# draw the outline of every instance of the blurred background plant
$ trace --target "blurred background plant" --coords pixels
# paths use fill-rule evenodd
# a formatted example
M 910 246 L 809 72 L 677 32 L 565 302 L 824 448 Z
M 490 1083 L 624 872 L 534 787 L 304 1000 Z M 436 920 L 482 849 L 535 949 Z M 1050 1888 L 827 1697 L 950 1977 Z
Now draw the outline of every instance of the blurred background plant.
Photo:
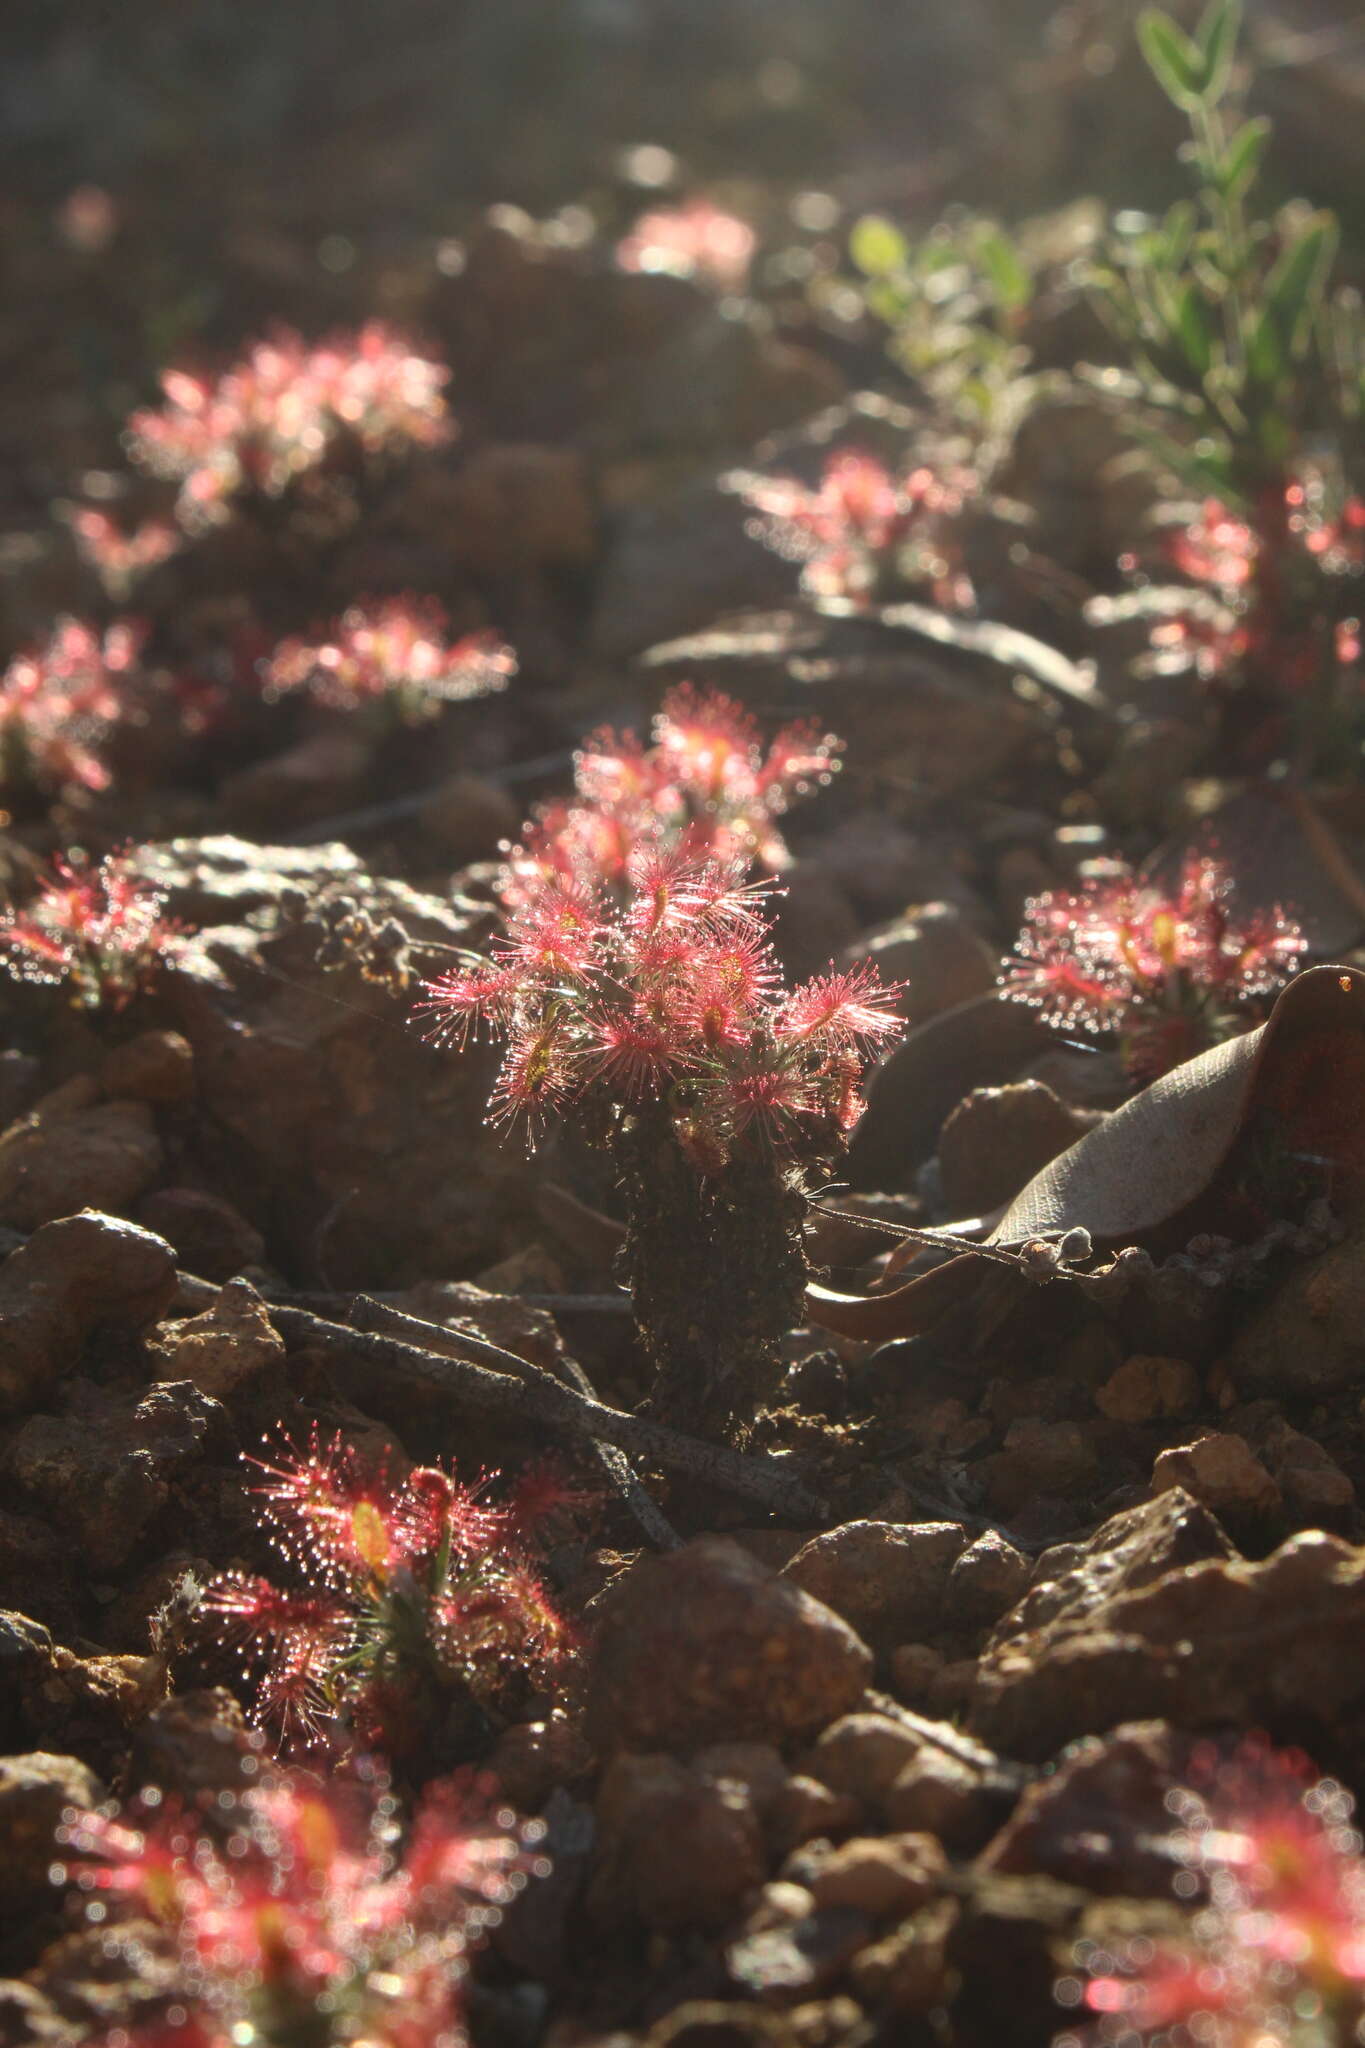
M 88 1011 L 118 1014 L 138 996 L 150 993 L 167 958 L 178 927 L 165 916 L 165 894 L 137 875 L 127 853 L 109 856 L 97 864 L 78 855 L 55 862 L 51 874 L 39 878 L 37 891 L 23 907 L 0 912 L 0 966 L 13 980 L 46 989 L 62 990 L 65 1002 Z
M 1365 1980 L 1365 1872 L 1353 1797 L 1337 1780 L 1315 1777 L 1307 1758 L 1252 1736 L 1236 1746 L 1199 1745 L 1190 1759 L 1189 1781 L 1167 1795 L 1174 1897 L 1190 1910 L 1182 1934 L 1160 1924 L 1077 1943 L 1077 1972 L 1058 1982 L 1058 2003 L 1092 2016 L 1087 2027 L 1058 2035 L 1053 2048 L 1194 2041 L 1206 2048 L 1326 2048 L 1359 2038 Z
M 87 1897 L 90 1920 L 106 1929 L 106 1955 L 132 1966 L 166 1948 L 181 1977 L 153 2018 L 96 2036 L 99 2048 L 316 2048 L 365 2041 L 379 2048 L 464 2043 L 463 2006 L 469 1962 L 530 1878 L 549 1869 L 537 1848 L 544 1825 L 520 1820 L 474 1777 L 429 1783 L 404 1831 L 397 1800 L 374 1769 L 325 1786 L 305 1775 L 266 1769 L 260 1783 L 236 1794 L 220 1793 L 208 1813 L 187 1810 L 152 1787 L 120 1809 L 69 1810 L 58 1839 L 67 1859 L 52 1871 L 55 1883 L 71 1879 Z
M 1255 503 L 1271 487 L 1282 495 L 1287 470 L 1302 459 L 1310 436 L 1359 416 L 1365 360 L 1361 354 L 1358 299 L 1332 281 L 1340 229 L 1329 211 L 1297 205 L 1258 218 L 1252 202 L 1273 128 L 1265 117 L 1246 118 L 1234 86 L 1242 0 L 1213 0 L 1191 38 L 1162 10 L 1148 7 L 1139 18 L 1139 42 L 1157 82 L 1189 123 L 1190 137 L 1180 155 L 1195 176 L 1195 197 L 1178 200 L 1153 227 L 1117 220 L 1106 263 L 1095 272 L 1101 306 L 1124 346 L 1144 406 L 1171 417 L 1171 429 L 1157 445 L 1163 458 L 1188 484 Z
M 969 430 L 985 461 L 1002 449 L 1031 393 L 1026 376 L 1033 354 L 1023 335 L 1036 284 L 1024 248 L 993 220 L 969 216 L 944 220 L 915 242 L 885 216 L 867 215 L 854 224 L 848 245 L 853 264 L 865 279 L 864 295 L 868 310 L 888 327 L 891 356 L 942 409 Z
M 911 233 L 883 214 L 855 220 L 847 243 L 862 305 L 886 330 L 891 357 L 967 439 L 977 469 L 989 480 L 1032 408 L 1079 383 L 1093 391 L 1150 465 L 1160 493 L 1149 535 L 1120 561 L 1141 592 L 1178 572 L 1200 595 L 1158 611 L 1151 627 L 1152 667 L 1186 672 L 1236 700 L 1236 751 L 1252 772 L 1278 764 L 1302 783 L 1359 772 L 1365 731 L 1360 684 L 1360 615 L 1365 532 L 1360 425 L 1365 379 L 1365 332 L 1357 278 L 1339 262 L 1340 224 L 1334 211 L 1299 200 L 1277 204 L 1267 179 L 1275 124 L 1246 105 L 1258 77 L 1242 50 L 1243 0 L 1212 0 L 1189 29 L 1158 7 L 1140 13 L 1136 37 L 1149 70 L 1189 133 L 1177 155 L 1193 188 L 1156 216 L 1129 202 L 1079 228 L 1068 276 L 1042 275 L 1037 229 L 1011 230 L 960 205 L 925 233 Z M 1101 317 L 1070 361 L 1039 351 L 1040 297 L 1055 299 L 1058 287 Z M 826 279 L 816 291 L 825 299 L 842 287 Z
M 1359 581 L 1365 558 L 1359 425 L 1365 386 L 1365 333 L 1359 293 L 1336 273 L 1340 226 L 1332 212 L 1295 203 L 1268 213 L 1258 211 L 1261 167 L 1273 130 L 1265 116 L 1247 118 L 1236 86 L 1241 0 L 1212 0 L 1192 37 L 1161 9 L 1149 8 L 1139 18 L 1139 39 L 1152 72 L 1191 130 L 1182 154 L 1195 178 L 1195 196 L 1175 201 L 1160 221 L 1125 231 L 1121 215 L 1095 280 L 1097 300 L 1129 367 L 1094 371 L 1101 389 L 1137 407 L 1134 429 L 1176 483 L 1204 500 L 1199 510 L 1173 510 L 1164 535 L 1170 557 L 1182 574 L 1212 590 L 1236 623 L 1218 661 L 1252 696 L 1252 739 L 1308 780 L 1346 765 L 1358 772 L 1365 729 L 1359 702 Z M 1279 706 L 1267 729 L 1254 715 L 1257 696 Z
M 504 688 L 516 665 L 514 654 L 489 631 L 473 632 L 452 643 L 447 636 L 448 619 L 438 601 L 411 597 L 351 607 L 324 638 L 311 640 L 295 637 L 278 644 L 264 671 L 266 693 L 275 696 L 302 690 L 322 704 L 344 711 L 379 711 L 405 724 L 419 723 L 431 717 L 443 702 L 462 701 Z

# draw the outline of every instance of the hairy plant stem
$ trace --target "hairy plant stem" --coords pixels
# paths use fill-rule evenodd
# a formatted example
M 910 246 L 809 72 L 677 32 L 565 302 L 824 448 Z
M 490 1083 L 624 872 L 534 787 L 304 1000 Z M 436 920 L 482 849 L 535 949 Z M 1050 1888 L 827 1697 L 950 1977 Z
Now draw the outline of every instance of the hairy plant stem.
M 656 1373 L 647 1409 L 672 1427 L 736 1445 L 743 1443 L 755 1413 L 781 1377 L 781 1338 L 803 1319 L 807 1271 L 802 1230 L 805 1202 L 776 1158 L 757 1147 L 704 1174 L 684 1153 L 665 1109 L 648 1104 L 625 1118 L 614 1139 L 629 1212 L 624 1255 L 641 1341 Z

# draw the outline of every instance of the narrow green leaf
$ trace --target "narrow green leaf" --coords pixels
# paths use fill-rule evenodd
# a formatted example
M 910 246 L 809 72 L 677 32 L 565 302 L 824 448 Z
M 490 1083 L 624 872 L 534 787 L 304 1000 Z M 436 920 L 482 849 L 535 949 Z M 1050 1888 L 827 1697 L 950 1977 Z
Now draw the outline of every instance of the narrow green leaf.
M 1169 208 L 1163 220 L 1161 232 L 1161 259 L 1170 270 L 1177 271 L 1183 267 L 1190 248 L 1196 224 L 1196 209 L 1190 200 L 1179 200 Z
M 1242 15 L 1242 0 L 1211 0 L 1197 31 L 1198 41 L 1203 60 L 1204 80 L 1202 95 L 1206 104 L 1211 105 L 1221 99 L 1230 80 Z
M 1223 499 L 1233 496 L 1231 471 L 1225 454 L 1217 442 L 1204 439 L 1191 447 L 1186 439 L 1165 434 L 1160 428 L 1141 422 L 1134 422 L 1128 429 L 1139 444 L 1147 449 L 1161 466 L 1168 468 L 1193 492 L 1199 496 L 1210 495 Z
M 1261 312 L 1248 341 L 1248 366 L 1254 378 L 1263 385 L 1276 383 L 1306 342 L 1312 319 L 1326 285 L 1338 239 L 1337 221 L 1331 214 L 1319 214 L 1280 252 L 1264 287 Z
M 1163 309 L 1155 283 L 1156 271 L 1142 268 L 1132 273 L 1129 280 L 1130 299 L 1138 330 L 1143 339 L 1155 346 L 1163 345 L 1169 336 L 1170 322 L 1166 315 L 1170 305 Z
M 1247 336 L 1246 349 L 1248 372 L 1254 383 L 1263 387 L 1272 387 L 1279 382 L 1287 366 L 1287 357 L 1280 330 L 1267 309 L 1257 319 Z
M 1148 273 L 1151 300 L 1156 312 L 1160 327 L 1166 337 L 1174 337 L 1178 333 L 1180 317 L 1178 279 L 1160 268 L 1153 267 Z
M 1275 312 L 1293 348 L 1300 346 L 1326 286 L 1339 239 L 1338 223 L 1333 215 L 1324 212 L 1315 217 L 1281 253 L 1266 284 L 1266 308 Z
M 1215 167 L 1215 174 L 1220 190 L 1228 196 L 1241 196 L 1255 180 L 1267 145 L 1272 133 L 1272 124 L 1264 117 L 1257 117 L 1244 123 L 1230 139 L 1219 162 Z
M 1221 304 L 1230 294 L 1231 286 L 1227 271 L 1219 260 L 1224 252 L 1216 248 L 1211 251 L 1197 249 L 1186 273 L 1198 283 L 1208 300 L 1215 304 Z
M 1180 295 L 1177 313 L 1177 330 L 1185 356 L 1195 374 L 1202 379 L 1207 375 L 1213 361 L 1214 329 L 1209 307 L 1199 287 L 1191 280 L 1184 287 Z
M 904 269 L 907 265 L 909 252 L 906 239 L 892 223 L 882 216 L 868 215 L 859 219 L 853 226 L 850 237 L 850 254 L 856 267 L 869 277 L 883 277 Z
M 1158 8 L 1147 8 L 1138 16 L 1137 33 L 1143 55 L 1161 87 L 1176 105 L 1190 112 L 1200 104 L 1206 80 L 1204 53 L 1164 11 Z
M 1010 314 L 1022 311 L 1031 301 L 1033 285 L 1032 278 L 1013 243 L 1001 230 L 986 223 L 977 235 L 975 251 L 1003 311 Z

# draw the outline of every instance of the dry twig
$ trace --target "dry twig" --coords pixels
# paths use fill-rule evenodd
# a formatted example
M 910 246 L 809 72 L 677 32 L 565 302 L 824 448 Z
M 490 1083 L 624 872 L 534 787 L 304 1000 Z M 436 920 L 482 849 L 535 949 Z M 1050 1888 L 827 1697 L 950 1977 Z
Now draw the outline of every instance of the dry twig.
M 364 1361 L 383 1371 L 429 1386 L 480 1412 L 613 1446 L 750 1500 L 779 1515 L 807 1525 L 824 1519 L 825 1505 L 798 1480 L 766 1458 L 706 1443 L 649 1419 L 613 1409 L 487 1339 L 440 1327 L 443 1341 L 458 1345 L 466 1357 L 444 1356 L 414 1342 L 330 1320 L 302 1308 L 270 1304 L 271 1319 L 285 1340 Z M 181 1275 L 181 1299 L 189 1306 L 205 1308 L 218 1298 L 219 1288 L 194 1276 Z M 404 1317 L 417 1334 L 432 1327 Z M 385 1318 L 403 1313 L 374 1304 Z

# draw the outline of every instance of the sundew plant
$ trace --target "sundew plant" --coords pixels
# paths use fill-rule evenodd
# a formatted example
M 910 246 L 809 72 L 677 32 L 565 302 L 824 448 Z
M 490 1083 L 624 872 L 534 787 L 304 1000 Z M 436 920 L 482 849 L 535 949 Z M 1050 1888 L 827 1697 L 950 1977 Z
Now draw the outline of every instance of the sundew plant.
M 181 1984 L 157 2002 L 150 2016 L 91 2038 L 95 2048 L 438 2048 L 465 2048 L 463 2013 L 470 1960 L 531 1876 L 545 1873 L 540 1824 L 521 1822 L 474 1779 L 429 1784 L 404 1832 L 397 1801 L 373 1773 L 325 1786 L 305 1775 L 262 1770 L 258 1783 L 235 1795 L 222 1794 L 209 1814 L 182 1809 L 152 1788 L 121 1810 L 68 1811 L 58 1839 L 64 1856 L 51 1873 L 87 1896 L 89 1918 L 103 1927 L 105 1954 L 144 1976 L 171 1951 Z
M 1365 2004 L 1365 1870 L 1351 1796 L 1337 1781 L 1315 1778 L 1305 1758 L 1250 1739 L 1229 1755 L 1203 1744 L 1192 1759 L 1188 1782 L 1168 1795 L 1176 1898 L 1192 1906 L 1184 1939 L 1163 1934 L 1077 1944 L 1076 1971 L 1057 1986 L 1058 2001 L 1089 2023 L 1058 2036 L 1053 2048 L 1150 2048 L 1183 2042 L 1216 2048 L 1324 2048 L 1359 2039 Z
M 1244 914 L 1233 908 L 1233 874 L 1227 866 L 1207 856 L 1189 857 L 1176 886 L 1169 890 L 1127 875 L 1086 881 L 1078 891 L 1050 891 L 1027 904 L 1025 925 L 1002 971 L 1001 988 L 1007 998 L 1033 1006 L 1044 1021 L 1066 1033 L 1114 1034 L 1133 1080 L 1148 1083 L 1182 1061 L 1262 1021 L 1267 1004 L 1303 962 L 1308 942 L 1296 922 L 1277 906 L 1261 914 Z
M 462 1708 L 485 1721 L 525 1685 L 544 1681 L 570 1649 L 569 1631 L 539 1573 L 535 1552 L 546 1521 L 577 1498 L 548 1474 L 532 1469 L 498 1501 L 487 1483 L 470 1487 L 436 1466 L 420 1466 L 399 1478 L 384 1461 L 367 1460 L 337 1434 L 325 1444 L 315 1432 L 304 1449 L 286 1442 L 272 1460 L 252 1459 L 262 1523 L 287 1563 L 292 1584 L 241 1571 L 222 1574 L 208 1586 L 201 1611 L 210 1626 L 243 1648 L 254 1682 L 256 1719 L 288 1749 L 354 1745 L 396 1757 L 419 1754 Z
M 794 721 L 765 743 L 753 716 L 739 703 L 715 690 L 699 691 L 685 682 L 667 693 L 653 721 L 648 746 L 635 732 L 603 727 L 592 733 L 575 753 L 573 798 L 544 803 L 524 828 L 521 844 L 511 849 L 502 882 L 504 900 L 511 906 L 546 882 L 558 881 L 622 904 L 630 888 L 627 870 L 631 857 L 647 849 L 732 861 L 755 861 L 775 873 L 791 861 L 779 823 L 794 801 L 829 783 L 838 770 L 844 743 L 809 721 Z
M 860 1083 L 870 1056 L 900 1033 L 896 994 L 867 964 L 786 988 L 771 948 L 768 883 L 747 878 L 746 863 L 644 844 L 627 856 L 622 892 L 612 897 L 584 882 L 551 877 L 524 885 L 494 952 L 428 985 L 426 1012 L 439 1039 L 460 1041 L 481 1024 L 505 1047 L 489 1107 L 494 1120 L 523 1123 L 532 1137 L 553 1121 L 569 1117 L 614 1159 L 628 1211 L 627 1262 L 642 1341 L 655 1369 L 654 1403 L 672 1419 L 721 1435 L 741 1430 L 775 1380 L 779 1337 L 800 1318 L 805 1277 L 802 1188 L 812 1170 L 836 1157 L 861 1111 Z
M 165 916 L 165 893 L 137 873 L 131 855 L 118 852 L 95 864 L 78 855 L 57 861 L 27 905 L 0 913 L 0 968 L 18 982 L 61 990 L 74 1007 L 116 1013 L 153 987 L 180 926 Z
M 133 621 L 118 620 L 104 631 L 71 616 L 57 621 L 43 645 L 16 655 L 0 676 L 0 787 L 11 802 L 24 795 L 48 798 L 75 791 L 99 793 L 109 788 L 112 778 L 106 755 L 112 733 L 130 709 L 130 687 L 138 672 L 143 632 Z
M 437 600 L 410 596 L 350 606 L 330 630 L 316 637 L 294 636 L 278 644 L 264 669 L 266 695 L 276 698 L 301 694 L 330 709 L 354 713 L 387 707 L 401 723 L 419 723 L 435 714 L 444 703 L 464 701 L 504 689 L 517 668 L 514 654 L 491 630 L 479 630 L 451 640 L 445 610 Z
M 442 391 L 451 374 L 444 365 L 420 353 L 381 322 L 370 322 L 358 331 L 341 333 L 313 346 L 288 328 L 249 345 L 241 359 L 216 379 L 173 368 L 162 375 L 162 405 L 133 413 L 125 436 L 129 455 L 140 468 L 177 484 L 176 519 L 191 534 L 223 520 L 239 493 L 278 499 L 295 479 L 316 468 L 348 442 L 371 460 L 414 447 L 440 446 L 455 432 Z

